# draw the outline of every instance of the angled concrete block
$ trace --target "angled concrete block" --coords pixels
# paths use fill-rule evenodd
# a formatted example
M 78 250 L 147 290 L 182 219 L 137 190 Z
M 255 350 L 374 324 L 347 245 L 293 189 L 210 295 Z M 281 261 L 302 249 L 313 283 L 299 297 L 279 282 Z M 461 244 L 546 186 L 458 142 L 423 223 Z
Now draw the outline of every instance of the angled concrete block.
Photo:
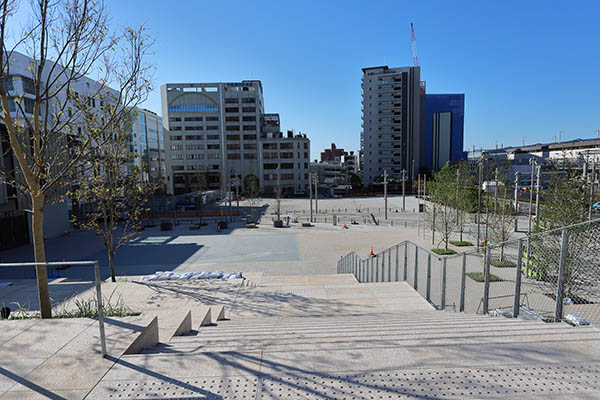
M 154 318 L 144 329 L 137 337 L 131 345 L 127 349 L 123 354 L 136 354 L 140 353 L 143 349 L 155 347 L 159 342 L 159 334 L 158 317 L 154 317 Z
M 208 326 L 211 325 L 212 321 L 211 314 L 211 309 L 209 308 L 207 308 L 203 318 L 201 320 L 200 327 L 204 326 Z
M 177 328 L 174 333 L 173 336 L 179 336 L 189 332 L 192 330 L 192 313 L 190 309 L 186 315 Z
M 215 321 L 218 321 L 225 320 L 225 308 L 224 306 L 220 306 L 215 308 L 216 309 L 215 313 L 216 317 L 215 316 Z

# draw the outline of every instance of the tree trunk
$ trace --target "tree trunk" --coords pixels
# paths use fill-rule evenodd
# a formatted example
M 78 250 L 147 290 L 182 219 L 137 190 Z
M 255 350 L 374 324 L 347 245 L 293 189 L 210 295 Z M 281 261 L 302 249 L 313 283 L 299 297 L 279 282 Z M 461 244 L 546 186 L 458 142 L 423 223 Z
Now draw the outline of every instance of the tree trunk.
M 110 270 L 111 272 L 111 278 L 112 282 L 116 282 L 115 272 L 114 263 L 114 255 L 112 251 L 109 251 L 108 253 Z
M 35 262 L 46 262 L 45 252 L 45 248 L 43 230 L 43 221 L 44 217 L 43 213 L 44 195 L 32 195 L 32 227 L 34 254 Z M 40 308 L 41 318 L 50 318 L 52 317 L 48 283 L 45 265 L 37 265 L 36 270 L 38 293 L 38 297 Z

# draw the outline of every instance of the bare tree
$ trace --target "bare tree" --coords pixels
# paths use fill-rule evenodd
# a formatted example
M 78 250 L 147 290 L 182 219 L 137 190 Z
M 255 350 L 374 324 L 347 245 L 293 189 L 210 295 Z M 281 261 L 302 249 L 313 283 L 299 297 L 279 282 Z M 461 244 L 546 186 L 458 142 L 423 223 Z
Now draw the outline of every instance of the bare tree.
M 129 150 L 129 146 L 131 139 L 131 127 L 129 123 L 103 132 L 103 145 L 95 149 L 86 161 L 86 173 L 79 176 L 77 182 L 76 189 L 71 194 L 80 204 L 84 204 L 89 211 L 82 220 L 77 220 L 78 225 L 86 229 L 93 230 L 102 238 L 107 252 L 112 281 L 116 282 L 114 260 L 117 250 L 136 236 L 141 229 L 144 215 L 148 210 L 147 205 L 149 198 L 158 186 L 150 182 L 146 182 L 142 177 L 142 167 L 135 163 L 135 154 Z M 136 113 L 132 112 L 132 120 Z
M 9 0 L 0 0 L 0 98 L 2 109 L 2 121 L 6 128 L 11 150 L 18 163 L 18 171 L 12 171 L 3 178 L 16 187 L 28 197 L 31 207 L 34 256 L 36 262 L 46 262 L 43 232 L 44 207 L 51 196 L 64 196 L 68 183 L 75 175 L 83 173 L 84 161 L 94 149 L 104 144 L 104 132 L 120 125 L 134 107 L 144 100 L 150 88 L 151 67 L 144 62 L 151 44 L 144 27 L 126 28 L 121 32 L 111 32 L 107 13 L 100 1 L 90 0 L 57 1 L 39 0 L 32 2 L 33 13 L 30 26 L 22 32 L 17 32 L 14 39 L 10 37 L 9 29 L 14 13 L 16 2 Z M 45 266 L 37 266 L 36 270 L 41 318 L 51 318 L 51 310 Z M 13 79 L 11 69 L 24 60 L 29 60 L 23 69 L 16 71 L 28 82 L 29 92 L 27 96 L 13 94 L 6 83 Z
M 456 203 L 457 199 L 456 192 L 456 169 L 447 163 L 441 170 L 434 175 L 434 180 L 431 182 L 430 187 L 431 212 L 428 212 L 430 222 L 435 230 L 441 232 L 441 239 L 439 243 L 444 243 L 444 250 L 448 252 L 448 246 L 452 232 L 457 226 L 457 208 Z
M 257 177 L 253 174 L 248 174 L 244 179 L 244 184 L 246 193 L 246 197 L 250 205 L 251 209 L 251 219 L 254 223 L 254 209 L 257 204 L 258 206 L 259 186 L 259 182 Z

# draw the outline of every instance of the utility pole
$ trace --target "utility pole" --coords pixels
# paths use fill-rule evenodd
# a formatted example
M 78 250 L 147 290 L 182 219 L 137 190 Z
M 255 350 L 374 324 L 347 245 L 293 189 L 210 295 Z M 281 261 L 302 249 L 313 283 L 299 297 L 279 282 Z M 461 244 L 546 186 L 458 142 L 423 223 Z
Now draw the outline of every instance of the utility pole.
M 388 218 L 388 209 L 387 204 L 388 206 L 387 197 L 387 183 L 388 185 L 387 178 L 387 172 L 388 171 L 384 170 L 384 202 L 385 206 L 384 219 L 387 220 Z
M 277 172 L 277 179 L 276 183 L 277 187 L 277 221 L 281 221 L 280 214 L 280 199 L 281 195 L 280 176 L 280 169 L 278 165 Z
M 540 185 L 541 169 L 541 165 L 537 165 L 536 189 L 536 207 L 535 209 L 536 221 L 535 225 L 538 226 L 539 220 L 538 216 L 539 214 L 539 210 L 540 190 Z
M 498 197 L 498 169 L 496 166 L 495 170 L 494 181 L 495 179 L 494 196 L 494 211 L 495 215 L 497 213 Z
M 310 208 L 310 221 L 312 224 L 313 220 L 313 195 L 312 191 L 313 179 L 313 174 L 311 171 L 309 174 L 309 188 Z
M 528 233 L 528 237 L 531 233 L 532 218 L 533 202 L 533 188 L 534 184 L 535 168 L 537 163 L 533 157 L 529 159 L 529 163 L 531 166 L 530 192 L 529 207 Z
M 457 212 L 456 218 L 457 224 L 461 225 L 460 224 L 459 222 L 460 218 L 460 209 L 459 198 L 460 172 L 458 167 L 457 166 L 456 175 L 456 191 L 455 204 Z M 460 226 L 461 232 L 461 242 L 462 240 L 462 226 Z
M 401 173 L 402 173 L 402 190 L 403 202 L 402 211 L 405 212 L 405 187 L 406 175 L 406 171 L 404 168 Z
M 318 183 L 319 179 L 318 174 L 318 169 L 317 172 L 315 174 L 315 182 L 314 180 L 315 188 L 315 213 L 318 214 Z
M 592 168 L 590 176 L 590 191 L 589 210 L 588 219 L 590 220 L 592 219 L 592 215 L 594 200 L 595 183 L 596 177 L 595 162 L 592 162 Z
M 481 158 L 478 164 L 478 198 L 477 221 L 477 251 L 479 251 L 480 245 L 480 235 L 481 205 L 481 190 L 482 186 L 483 164 Z
M 519 183 L 519 172 L 515 172 L 515 179 L 514 200 L 515 220 L 515 233 L 518 229 L 518 220 L 519 200 L 519 193 L 518 189 Z

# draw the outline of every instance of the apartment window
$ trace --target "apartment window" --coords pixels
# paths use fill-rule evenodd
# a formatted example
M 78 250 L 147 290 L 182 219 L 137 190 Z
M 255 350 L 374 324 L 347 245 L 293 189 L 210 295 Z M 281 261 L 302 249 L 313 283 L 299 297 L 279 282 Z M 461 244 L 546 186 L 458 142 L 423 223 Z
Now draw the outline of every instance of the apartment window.
M 256 121 L 256 116 L 243 116 L 243 121 L 245 122 L 249 122 Z
M 239 122 L 239 116 L 227 116 L 226 119 L 227 122 Z
M 255 104 L 256 100 L 256 99 L 252 97 L 250 98 L 244 98 L 242 99 L 242 103 L 251 104 Z
M 256 125 L 244 125 L 243 128 L 244 131 L 255 131 L 256 129 Z
M 276 150 L 277 148 L 277 143 L 264 143 L 263 145 L 263 149 Z
M 256 140 L 258 136 L 249 134 L 244 134 L 243 137 L 244 140 Z
M 171 150 L 183 150 L 183 145 L 171 145 Z
M 25 93 L 34 94 L 35 94 L 34 80 L 27 78 L 21 78 L 23 83 L 23 89 Z
M 209 159 L 220 159 L 220 154 L 218 153 L 210 153 L 212 154 L 208 154 L 207 157 Z
M 206 136 L 207 140 L 219 140 L 219 135 L 208 135 Z
M 240 150 L 240 144 L 238 143 L 234 144 L 227 144 L 227 149 L 230 150 Z
M 26 113 L 33 114 L 34 108 L 34 100 L 28 98 L 24 98 L 24 109 Z M 40 107 L 40 111 L 41 113 L 41 109 Z
M 208 150 L 216 150 L 220 149 L 220 145 L 218 144 L 208 144 L 207 147 Z
M 185 140 L 189 141 L 194 140 L 203 140 L 203 136 L 201 135 L 186 135 L 185 138 Z
M 280 149 L 292 149 L 293 147 L 293 143 L 280 143 Z
M 225 104 L 237 104 L 239 103 L 239 99 L 237 98 L 225 98 Z
M 293 163 L 282 163 L 281 165 L 281 169 L 293 169 Z
M 169 117 L 169 122 L 180 122 L 181 120 L 181 118 L 179 117 Z
M 226 138 L 227 140 L 234 141 L 239 141 L 240 139 L 240 135 L 236 135 L 234 134 L 232 135 L 227 135 Z
M 288 159 L 293 158 L 293 152 L 282 152 L 280 156 L 280 158 Z
M 271 180 L 271 174 L 264 174 L 263 177 L 263 179 L 267 181 Z
M 172 160 L 183 160 L 183 154 L 172 154 L 171 157 Z
M 203 121 L 203 117 L 199 116 L 201 117 L 185 117 L 184 119 L 186 122 L 191 121 Z
M 305 142 L 304 145 L 304 149 L 308 149 L 308 143 Z
M 202 159 L 203 159 L 203 154 L 187 154 L 186 157 L 187 160 Z
M 226 113 L 235 113 L 239 112 L 239 108 L 237 107 L 226 107 L 225 110 Z
M 184 166 L 180 165 L 173 165 L 172 168 L 173 171 L 182 171 L 184 170 Z
M 219 128 L 218 126 L 214 126 L 208 125 L 210 126 L 206 126 L 206 130 L 218 130 Z
M 234 126 L 226 126 L 226 131 L 239 131 L 240 129 L 241 128 L 237 125 L 232 125 Z
M 282 180 L 292 180 L 294 179 L 294 175 L 293 173 L 291 174 L 282 174 L 280 175 Z
M 308 152 L 304 152 L 304 158 L 308 158 Z
M 257 144 L 255 143 L 245 143 L 244 145 L 244 149 L 247 150 L 256 150 L 257 148 Z M 244 139 L 245 140 L 247 140 L 245 134 Z
M 170 140 L 173 141 L 178 141 L 182 140 L 182 136 L 170 136 Z
M 308 173 L 305 173 L 304 175 L 304 179 L 308 179 Z
M 308 167 L 308 163 L 304 163 L 304 168 L 307 169 Z
M 278 153 L 276 152 L 267 152 L 263 154 L 263 158 L 266 159 L 277 159 L 278 157 Z
M 199 131 L 203 130 L 203 127 L 201 126 L 186 126 L 185 129 L 187 131 Z
M 264 166 L 263 166 L 265 170 L 273 170 L 277 169 L 278 165 L 277 163 L 266 163 L 268 164 L 264 164 Z
M 207 116 L 206 119 L 206 121 L 218 121 L 219 119 L 219 117 L 217 116 Z
M 242 112 L 256 112 L 256 107 L 242 107 Z
M 238 153 L 229 153 L 227 156 L 228 159 L 233 160 L 239 160 L 241 157 L 242 156 Z
M 244 156 L 245 159 L 255 159 L 257 158 L 255 153 L 245 153 Z
M 5 82 L 5 86 L 7 91 L 13 91 L 14 89 L 13 82 L 13 78 L 9 76 L 9 77 L 6 78 Z
M 187 144 L 186 146 L 186 150 L 200 150 L 204 149 L 204 145 L 202 144 Z

